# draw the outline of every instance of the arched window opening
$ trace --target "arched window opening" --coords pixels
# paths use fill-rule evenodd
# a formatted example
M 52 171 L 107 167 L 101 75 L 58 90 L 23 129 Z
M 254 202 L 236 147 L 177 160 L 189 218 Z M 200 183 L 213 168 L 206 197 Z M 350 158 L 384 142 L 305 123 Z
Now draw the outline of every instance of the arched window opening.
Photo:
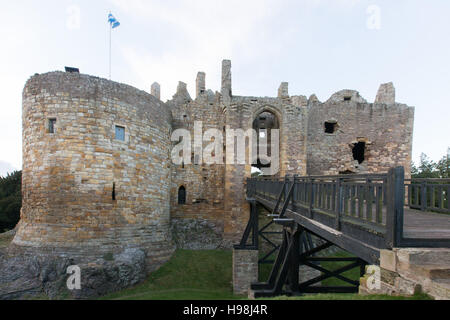
M 181 186 L 178 191 L 178 204 L 181 205 L 185 205 L 186 203 L 186 190 L 184 186 Z

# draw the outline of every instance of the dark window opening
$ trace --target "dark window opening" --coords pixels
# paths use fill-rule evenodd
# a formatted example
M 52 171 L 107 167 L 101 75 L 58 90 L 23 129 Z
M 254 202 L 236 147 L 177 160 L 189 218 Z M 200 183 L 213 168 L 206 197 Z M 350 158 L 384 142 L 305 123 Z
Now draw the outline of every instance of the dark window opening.
M 351 101 L 352 97 L 350 96 L 346 96 L 345 98 L 344 96 L 344 101 Z
M 53 119 L 49 119 L 48 123 L 48 127 L 49 133 L 54 134 L 55 132 L 56 119 L 52 118 Z
M 185 168 L 185 164 L 183 160 L 182 165 L 182 169 L 184 169 Z
M 325 122 L 325 133 L 329 134 L 333 134 L 336 132 L 338 125 L 336 122 L 327 121 L 329 122 Z
M 366 143 L 364 142 L 358 142 L 358 143 L 354 145 L 353 152 L 353 156 L 354 160 L 357 160 L 361 165 L 365 160 L 365 151 Z
M 116 201 L 116 185 L 117 184 L 113 183 L 112 198 L 113 201 Z
M 184 186 L 181 186 L 178 191 L 178 204 L 181 205 L 185 205 L 186 203 L 186 190 Z

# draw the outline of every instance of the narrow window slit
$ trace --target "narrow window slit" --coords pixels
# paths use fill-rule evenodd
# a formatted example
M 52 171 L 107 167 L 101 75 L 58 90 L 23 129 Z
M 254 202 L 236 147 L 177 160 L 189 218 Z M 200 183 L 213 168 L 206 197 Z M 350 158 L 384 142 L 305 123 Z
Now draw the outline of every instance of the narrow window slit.
M 116 201 L 116 185 L 114 181 L 113 185 L 112 196 L 112 200 L 115 201 Z

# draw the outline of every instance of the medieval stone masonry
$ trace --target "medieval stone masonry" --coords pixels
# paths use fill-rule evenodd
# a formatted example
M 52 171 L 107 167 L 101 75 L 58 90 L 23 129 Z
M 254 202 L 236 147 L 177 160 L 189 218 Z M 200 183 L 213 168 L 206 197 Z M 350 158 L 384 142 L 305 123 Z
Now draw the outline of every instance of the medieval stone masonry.
M 161 87 L 154 82 L 150 94 L 125 85 L 78 73 L 55 72 L 33 76 L 26 84 L 23 94 L 23 205 L 20 224 L 13 243 L 16 247 L 86 260 L 118 254 L 131 249 L 144 251 L 147 271 L 153 271 L 169 259 L 175 248 L 210 249 L 229 247 L 239 241 L 248 219 L 249 210 L 245 197 L 245 184 L 252 171 L 252 164 L 204 164 L 198 161 L 193 142 L 192 163 L 177 165 L 172 162 L 171 151 L 175 144 L 171 139 L 172 132 L 178 129 L 188 129 L 193 138 L 200 133 L 195 131 L 195 123 L 201 121 L 204 131 L 211 128 L 225 132 L 229 129 L 255 129 L 259 134 L 262 129 L 279 129 L 279 144 L 280 162 L 278 175 L 318 175 L 386 172 L 393 166 L 404 166 L 408 175 L 410 170 L 414 114 L 414 108 L 396 102 L 393 83 L 381 85 L 375 103 L 369 103 L 355 91 L 345 90 L 336 93 L 327 102 L 320 102 L 316 96 L 289 95 L 288 83 L 282 83 L 276 97 L 245 97 L 232 95 L 231 61 L 225 59 L 222 66 L 222 87 L 220 93 L 207 90 L 205 73 L 198 72 L 194 98 L 189 94 L 186 84 L 181 82 L 173 98 L 165 103 L 160 100 Z

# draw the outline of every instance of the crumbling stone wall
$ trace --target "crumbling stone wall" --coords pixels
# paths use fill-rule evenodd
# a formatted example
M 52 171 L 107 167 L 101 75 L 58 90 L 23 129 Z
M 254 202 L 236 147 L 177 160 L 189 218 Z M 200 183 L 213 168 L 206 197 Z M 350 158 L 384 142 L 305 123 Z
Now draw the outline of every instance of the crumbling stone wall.
M 172 229 L 174 238 L 178 247 L 188 249 L 215 249 L 222 245 L 223 232 L 224 196 L 224 164 L 205 164 L 200 157 L 196 159 L 193 148 L 190 164 L 172 165 L 171 198 L 170 198 Z M 205 89 L 205 73 L 199 73 L 197 81 L 197 94 L 195 100 L 192 100 L 185 84 L 180 82 L 176 95 L 167 104 L 173 114 L 173 130 L 182 129 L 189 130 L 191 137 L 191 144 L 194 148 L 194 137 L 200 133 L 194 131 L 194 125 L 197 121 L 202 123 L 202 134 L 209 129 L 222 129 L 224 125 L 224 119 L 221 107 L 218 103 L 219 94 L 215 94 L 210 90 Z M 186 203 L 178 204 L 178 192 L 180 187 L 184 187 L 186 191 Z M 203 150 L 212 142 L 202 142 Z M 196 138 L 203 139 L 201 135 Z
M 169 202 L 170 180 L 170 143 L 171 115 L 163 103 L 151 95 L 128 86 L 85 75 L 57 72 L 33 76 L 26 84 L 23 95 L 23 204 L 20 223 L 13 244 L 21 247 L 50 248 L 54 251 L 90 259 L 132 248 L 142 249 L 146 254 L 149 270 L 153 270 L 169 259 L 173 251 L 170 229 L 170 206 Z M 125 142 L 115 139 L 115 125 L 125 127 Z M 49 119 L 56 119 L 54 134 L 49 132 Z
M 414 116 L 414 108 L 399 103 L 368 103 L 355 91 L 345 90 L 333 95 L 326 103 L 314 102 L 308 106 L 308 167 L 307 174 L 312 175 L 334 175 L 342 173 L 385 173 L 391 168 L 397 166 L 404 166 L 408 177 L 410 173 Z M 364 143 L 364 159 L 361 163 L 354 158 L 353 149 L 357 143 Z M 335 123 L 334 132 L 330 133 L 325 132 L 325 122 Z
M 408 177 L 410 170 L 414 112 L 414 108 L 401 104 L 395 103 L 395 89 L 391 83 L 381 85 L 375 104 L 368 103 L 356 90 L 342 90 L 332 95 L 324 104 L 313 94 L 309 99 L 303 95 L 290 96 L 288 82 L 281 83 L 276 97 L 233 96 L 231 61 L 225 59 L 222 64 L 222 87 L 219 94 L 206 89 L 206 75 L 202 72 L 198 73 L 196 81 L 196 99 L 192 100 L 185 83 L 180 83 L 177 92 L 168 104 L 172 110 L 174 130 L 178 128 L 188 128 L 194 137 L 193 128 L 195 121 L 202 121 L 206 129 L 215 128 L 234 129 L 248 130 L 253 128 L 254 121 L 263 113 L 269 112 L 275 117 L 280 128 L 280 166 L 276 176 L 295 175 L 329 175 L 355 173 L 379 173 L 386 172 L 392 167 L 400 165 L 404 166 Z M 210 223 L 214 221 L 223 226 L 223 239 L 231 245 L 239 240 L 248 220 L 249 209 L 245 196 L 245 181 L 251 174 L 251 164 L 226 163 L 225 165 L 203 166 L 187 165 L 183 168 L 175 167 L 172 171 L 171 211 L 173 219 L 198 219 L 200 223 Z M 188 184 L 187 205 L 178 205 L 176 201 L 178 188 Z M 353 150 L 356 146 L 360 146 L 364 155 L 354 156 L 359 153 Z M 331 127 L 331 133 L 326 126 L 326 121 Z M 199 198 L 203 204 L 195 203 Z M 246 158 L 249 153 L 248 145 Z

